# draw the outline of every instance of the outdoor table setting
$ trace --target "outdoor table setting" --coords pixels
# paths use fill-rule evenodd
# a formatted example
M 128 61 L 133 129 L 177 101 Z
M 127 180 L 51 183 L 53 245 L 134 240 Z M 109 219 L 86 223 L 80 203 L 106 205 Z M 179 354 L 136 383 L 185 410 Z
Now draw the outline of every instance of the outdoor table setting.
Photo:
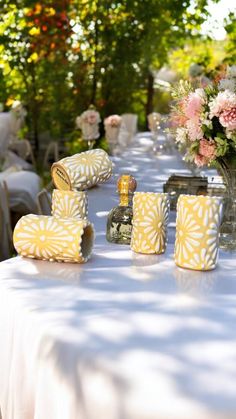
M 168 241 L 165 252 L 144 254 L 131 250 L 130 246 L 106 242 L 107 218 L 112 208 L 117 206 L 116 182 L 119 176 L 129 173 L 136 180 L 137 188 L 134 200 L 135 212 L 140 208 L 136 205 L 143 192 L 149 193 L 150 200 L 157 193 L 163 194 L 163 185 L 172 174 L 191 174 L 190 169 L 184 163 L 181 156 L 175 148 L 162 149 L 161 153 L 153 153 L 153 143 L 150 133 L 140 133 L 121 154 L 112 157 L 114 175 L 107 180 L 104 168 L 102 181 L 107 181 L 88 190 L 88 221 L 79 221 L 85 230 L 88 226 L 95 231 L 96 237 L 91 258 L 85 263 L 62 263 L 32 259 L 35 248 L 23 244 L 25 227 L 29 221 L 36 232 L 43 219 L 23 218 L 15 233 L 15 242 L 22 255 L 27 249 L 32 258 L 19 256 L 0 263 L 0 407 L 3 419 L 62 419 L 105 419 L 152 419 L 173 418 L 173 408 L 175 419 L 232 418 L 236 416 L 235 388 L 236 384 L 236 335 L 235 331 L 236 275 L 234 254 L 220 249 L 218 264 L 214 270 L 181 269 L 176 262 L 174 246 L 176 231 L 176 212 L 171 210 L 167 230 Z M 59 176 L 53 180 L 57 187 L 64 187 L 71 169 L 68 159 L 63 159 L 51 170 Z M 90 185 L 98 175 L 90 169 Z M 56 218 L 56 201 L 60 191 L 55 196 L 52 210 Z M 77 178 L 71 176 L 71 182 L 76 184 Z M 58 220 L 57 228 L 61 228 L 62 220 Z M 136 244 L 132 239 L 131 246 L 134 250 Z M 161 132 L 163 143 L 166 136 Z M 65 239 L 69 244 L 69 234 Z M 49 256 L 42 253 L 45 260 Z M 86 209 L 82 215 L 87 217 Z M 81 243 L 81 252 L 85 251 Z

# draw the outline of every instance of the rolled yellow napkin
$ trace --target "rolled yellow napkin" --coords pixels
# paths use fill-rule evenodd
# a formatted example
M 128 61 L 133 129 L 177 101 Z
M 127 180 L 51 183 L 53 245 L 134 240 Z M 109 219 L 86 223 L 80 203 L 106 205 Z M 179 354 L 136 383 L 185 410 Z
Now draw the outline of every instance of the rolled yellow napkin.
M 222 208 L 222 198 L 218 197 L 185 195 L 180 195 L 177 204 L 176 236 L 175 245 L 175 263 L 180 267 L 198 270 L 210 270 L 215 268 L 217 262 L 218 252 L 219 229 L 221 220 Z
M 67 157 L 57 162 L 52 165 L 51 174 L 56 188 L 62 190 L 74 190 L 72 189 L 84 190 L 90 188 L 98 183 L 102 183 L 109 179 L 112 174 L 112 163 L 107 153 L 101 149 L 94 149 L 74 155 L 70 157 Z
M 85 219 L 88 214 L 88 204 L 87 193 L 83 191 L 66 191 L 54 189 L 52 195 L 52 215 L 56 217 L 65 218 L 69 217 L 79 219 Z
M 133 206 L 133 225 L 131 241 L 131 249 L 136 252 L 147 254 L 160 254 L 164 252 L 166 248 L 167 238 L 167 224 L 169 212 L 169 202 L 168 195 L 163 193 L 139 192 L 134 193 Z
M 57 218 L 50 216 L 37 215 L 29 214 L 21 218 L 16 225 L 14 230 L 13 239 L 14 246 L 17 252 L 22 256 L 44 260 L 64 262 L 83 263 L 87 261 L 91 255 L 94 239 L 94 232 L 93 227 L 89 221 L 85 220 L 78 220 L 70 218 Z

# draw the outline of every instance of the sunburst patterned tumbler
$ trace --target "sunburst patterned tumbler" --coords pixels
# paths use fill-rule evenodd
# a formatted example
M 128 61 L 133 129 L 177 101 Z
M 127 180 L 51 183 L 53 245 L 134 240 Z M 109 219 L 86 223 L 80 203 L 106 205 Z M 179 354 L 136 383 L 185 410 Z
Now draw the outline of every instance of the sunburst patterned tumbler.
M 133 225 L 131 243 L 131 249 L 136 252 L 147 254 L 160 254 L 165 252 L 167 240 L 167 225 L 169 213 L 169 202 L 168 195 L 163 193 L 139 192 L 134 193 L 133 206 Z
M 57 189 L 62 190 L 85 190 L 99 183 L 103 183 L 111 177 L 112 173 L 112 163 L 107 153 L 101 149 L 96 149 L 76 154 L 65 158 L 53 164 L 51 170 L 52 178 Z
M 93 227 L 89 221 L 85 220 L 79 220 L 71 218 L 58 218 L 50 216 L 37 215 L 29 214 L 21 218 L 15 226 L 13 240 L 16 251 L 22 256 L 31 258 L 62 262 L 84 263 L 89 259 L 92 251 L 94 236 L 94 232 Z
M 88 204 L 87 193 L 84 191 L 66 191 L 55 189 L 54 188 L 52 196 L 52 215 L 55 217 L 67 218 L 67 217 L 79 219 L 85 219 L 88 214 Z
M 222 214 L 222 198 L 218 197 L 182 195 L 180 195 L 177 205 L 176 237 L 175 244 L 175 263 L 180 267 L 198 270 L 211 270 L 216 267 L 218 252 L 219 230 Z

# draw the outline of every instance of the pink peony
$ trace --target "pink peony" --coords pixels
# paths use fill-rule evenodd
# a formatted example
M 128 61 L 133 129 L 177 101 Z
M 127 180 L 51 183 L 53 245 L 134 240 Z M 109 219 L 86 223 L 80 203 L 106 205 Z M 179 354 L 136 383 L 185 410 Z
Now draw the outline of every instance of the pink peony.
M 210 161 L 214 159 L 215 157 L 216 149 L 215 142 L 212 140 L 201 139 L 200 141 L 199 150 L 199 154 L 204 157 L 208 159 Z
M 219 92 L 215 99 L 212 100 L 209 105 L 210 111 L 210 116 L 211 120 L 214 116 L 219 117 L 223 111 L 234 109 L 236 105 L 236 94 L 228 90 L 226 90 L 222 92 Z
M 194 141 L 202 139 L 203 135 L 203 132 L 200 125 L 200 121 L 197 119 L 193 119 L 188 121 L 187 121 L 186 125 L 188 132 L 188 134 L 190 141 Z
M 201 167 L 208 164 L 209 161 L 208 160 L 206 157 L 199 154 L 197 154 L 194 159 L 195 164 L 199 167 Z
M 229 109 L 226 109 L 221 112 L 219 120 L 220 120 L 221 125 L 225 127 L 230 130 L 235 130 L 236 128 L 236 106 Z
M 204 103 L 204 93 L 202 89 L 196 89 L 195 92 L 189 94 L 188 98 L 185 104 L 185 112 L 187 117 L 190 118 L 194 118 L 199 116 L 202 110 L 202 106 Z

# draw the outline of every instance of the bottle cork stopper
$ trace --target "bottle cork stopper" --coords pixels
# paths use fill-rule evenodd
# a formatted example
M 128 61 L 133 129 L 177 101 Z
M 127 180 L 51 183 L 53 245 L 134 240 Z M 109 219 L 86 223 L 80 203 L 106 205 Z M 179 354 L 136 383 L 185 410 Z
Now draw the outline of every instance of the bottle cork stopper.
M 130 175 L 121 175 L 118 179 L 117 183 L 117 187 L 119 194 L 127 194 L 132 193 L 136 190 L 137 184 L 137 183 L 134 177 Z

